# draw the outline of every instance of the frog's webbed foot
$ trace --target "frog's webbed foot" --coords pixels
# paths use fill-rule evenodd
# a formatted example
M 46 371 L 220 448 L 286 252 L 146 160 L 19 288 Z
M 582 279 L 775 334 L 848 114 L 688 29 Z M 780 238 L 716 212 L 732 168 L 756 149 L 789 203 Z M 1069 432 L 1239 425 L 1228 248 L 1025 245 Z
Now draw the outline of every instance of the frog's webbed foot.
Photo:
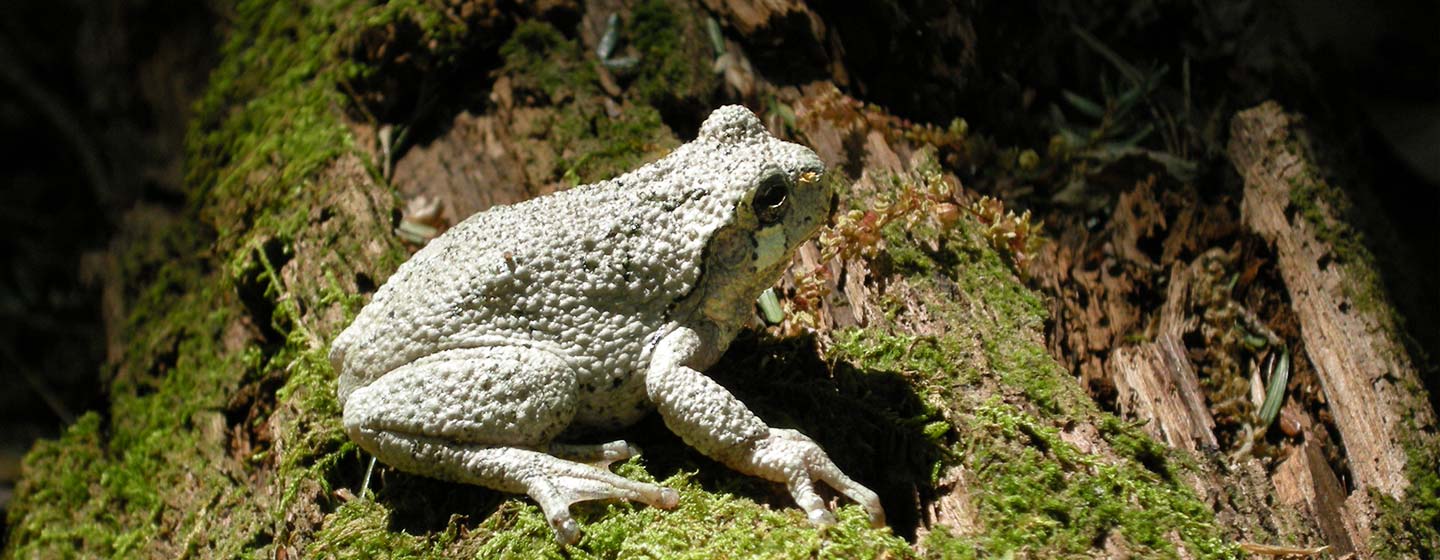
M 593 500 L 620 499 L 639 502 L 663 509 L 671 509 L 678 505 L 679 496 L 675 490 L 660 486 L 631 480 L 591 466 L 567 461 L 554 457 L 544 456 L 551 460 L 541 466 L 542 472 L 525 481 L 527 494 L 540 505 L 556 534 L 556 541 L 563 545 L 573 544 L 579 540 L 580 534 L 578 524 L 571 518 L 569 506 L 577 502 Z
M 678 493 L 673 489 L 629 479 L 600 468 L 567 460 L 537 451 L 508 447 L 465 446 L 421 436 L 415 436 L 394 432 L 369 432 L 362 429 L 358 435 L 395 467 L 412 472 L 423 472 L 442 479 L 485 486 L 507 492 L 527 494 L 539 504 L 556 534 L 557 542 L 564 545 L 577 543 L 581 533 L 569 510 L 572 504 L 583 501 L 615 499 L 634 501 L 668 510 L 678 504 Z M 622 453 L 633 452 L 633 448 L 623 442 L 612 442 L 607 444 L 584 446 L 559 446 L 562 451 L 582 452 L 588 456 L 615 457 Z
M 806 511 L 808 520 L 816 526 L 833 525 L 837 520 L 814 489 L 814 480 L 822 481 L 860 505 L 866 512 L 873 527 L 880 527 L 885 525 L 885 515 L 878 495 L 844 474 L 813 440 L 794 430 L 772 428 L 770 436 L 757 445 L 751 458 L 751 472 L 761 477 L 784 482 L 799 506 Z

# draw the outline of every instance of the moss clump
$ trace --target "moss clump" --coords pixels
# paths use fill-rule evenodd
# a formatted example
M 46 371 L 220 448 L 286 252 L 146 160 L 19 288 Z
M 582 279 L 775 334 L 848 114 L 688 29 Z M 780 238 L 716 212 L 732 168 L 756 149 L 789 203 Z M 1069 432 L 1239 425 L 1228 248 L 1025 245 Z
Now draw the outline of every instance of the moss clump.
M 1406 476 L 1410 484 L 1403 499 L 1398 500 L 1374 490 L 1370 495 L 1380 506 L 1381 514 L 1375 523 L 1376 529 L 1371 538 L 1371 546 L 1379 558 L 1440 557 L 1440 447 L 1433 436 L 1419 435 L 1405 444 L 1407 455 Z M 1417 387 L 1412 390 L 1423 391 Z
M 681 472 L 661 483 L 680 491 L 679 507 L 666 511 L 628 503 L 581 503 L 572 510 L 585 533 L 578 544 L 562 549 L 554 541 L 553 531 L 539 508 L 530 501 L 511 499 L 477 525 L 453 516 L 444 530 L 427 535 L 410 535 L 389 529 L 390 510 L 372 501 L 357 501 L 345 504 L 327 518 L 306 556 L 351 558 L 382 557 L 573 558 L 618 558 L 641 557 L 689 558 L 744 557 L 796 558 L 840 558 L 913 557 L 907 544 L 884 529 L 869 528 L 864 512 L 852 504 L 837 510 L 838 524 L 821 532 L 808 525 L 798 508 L 773 510 L 732 494 L 705 491 L 693 479 L 693 474 Z M 630 478 L 655 482 L 636 459 L 618 466 L 619 473 Z
M 314 315 L 338 302 L 324 297 L 328 275 L 283 281 L 281 271 L 289 261 L 305 258 L 292 245 L 312 230 L 312 211 L 327 206 L 326 197 L 348 186 L 323 183 L 320 175 L 340 157 L 358 155 L 337 110 L 343 98 L 335 89 L 335 29 L 350 9 L 348 1 L 305 6 L 249 1 L 235 5 L 230 34 L 186 140 L 189 211 L 183 219 L 157 228 L 133 223 L 117 282 L 142 288 L 124 293 L 125 343 L 109 389 L 110 409 L 73 426 L 59 442 L 40 445 L 28 463 L 33 466 L 12 512 L 11 552 L 22 557 L 235 555 L 290 541 L 298 490 L 314 482 L 327 454 L 340 447 L 338 430 L 311 429 L 335 422 L 333 389 Z M 340 262 L 362 252 L 360 239 L 387 239 L 382 230 L 359 232 L 330 246 L 326 254 Z M 85 476 L 85 493 L 75 492 L 69 476 Z M 62 525 L 82 535 L 51 538 Z M 303 501 L 317 500 L 314 488 Z
M 580 45 L 575 41 L 567 38 L 551 25 L 542 21 L 528 20 L 519 24 L 511 36 L 501 46 L 500 53 L 504 61 L 500 74 L 510 78 L 516 91 L 522 95 L 543 95 L 543 99 L 530 99 L 529 103 L 546 105 L 562 103 L 581 94 L 594 94 L 598 78 L 591 63 L 585 59 Z
M 611 178 L 655 159 L 680 143 L 663 123 L 658 110 L 644 103 L 608 104 L 592 60 L 587 58 L 577 41 L 567 38 L 548 23 L 533 20 L 520 23 L 513 34 L 499 49 L 505 62 L 498 74 L 510 79 L 522 101 L 545 109 L 544 117 L 536 119 L 534 136 L 548 144 L 558 156 L 551 176 L 571 186 Z
M 324 519 L 324 523 L 303 556 L 341 559 L 402 558 L 433 558 L 460 557 L 453 548 L 457 543 L 460 533 L 455 525 L 443 532 L 431 535 L 413 535 L 391 529 L 391 512 L 379 503 L 369 500 L 353 500 L 342 505 Z M 475 557 L 473 552 L 462 556 Z
M 24 476 L 17 490 L 18 499 L 13 502 L 8 513 L 10 528 L 8 557 L 41 557 L 44 551 L 65 547 L 72 547 L 100 551 L 113 551 L 114 527 L 94 510 L 101 504 L 92 502 L 92 488 L 101 478 L 106 460 L 104 452 L 99 414 L 91 412 L 82 416 L 56 441 L 39 441 L 23 461 Z
M 628 106 L 617 116 L 608 116 L 597 106 L 576 106 L 559 117 L 552 132 L 551 141 L 561 147 L 562 156 L 560 175 L 566 184 L 575 185 L 593 182 L 617 176 L 656 159 L 681 144 L 663 123 L 658 112 L 650 106 Z
M 1003 518 L 1007 523 L 987 525 L 988 530 L 968 543 L 982 555 L 1018 551 L 1042 552 L 1044 556 L 1085 553 L 1106 540 L 1120 538 L 1124 549 L 1144 552 L 1139 555 L 1178 556 L 1171 539 L 1178 536 L 1193 553 L 1207 558 L 1232 554 L 1217 537 L 1210 510 L 1182 487 L 1133 460 L 1111 460 L 1084 452 L 1060 438 L 1060 430 L 1053 424 L 992 398 L 978 407 L 967 429 L 984 435 L 970 439 L 961 437 L 965 462 L 979 480 L 991 482 L 972 489 L 982 518 Z
M 633 97 L 653 106 L 665 108 L 681 106 L 692 106 L 699 109 L 707 109 L 712 105 L 709 101 L 718 84 L 715 74 L 709 69 L 714 56 L 704 38 L 705 34 L 697 14 L 693 12 L 678 12 L 663 0 L 646 0 L 637 4 L 630 15 L 629 34 L 641 56 L 637 75 L 629 90 Z
M 963 343 L 948 336 L 914 336 L 882 332 L 876 329 L 847 329 L 836 333 L 832 351 L 835 356 L 857 365 L 863 365 L 865 370 L 872 372 L 896 372 L 911 381 L 933 386 L 965 386 L 978 383 L 982 374 L 979 370 L 966 368 L 968 362 L 955 360 L 964 350 Z

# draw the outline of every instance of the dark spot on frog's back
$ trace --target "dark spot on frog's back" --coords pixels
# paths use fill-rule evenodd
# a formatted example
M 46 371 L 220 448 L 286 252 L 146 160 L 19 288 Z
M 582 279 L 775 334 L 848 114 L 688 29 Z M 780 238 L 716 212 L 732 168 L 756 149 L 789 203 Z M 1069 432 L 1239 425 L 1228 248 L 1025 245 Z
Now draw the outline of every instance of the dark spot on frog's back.
M 667 213 L 672 212 L 689 202 L 704 197 L 704 189 L 691 187 L 684 190 L 682 197 L 671 197 L 661 198 L 660 194 L 651 195 L 650 200 L 657 201 L 661 204 L 661 208 Z
M 617 376 L 617 377 L 612 378 L 611 383 L 611 389 L 618 389 L 623 382 L 622 378 Z

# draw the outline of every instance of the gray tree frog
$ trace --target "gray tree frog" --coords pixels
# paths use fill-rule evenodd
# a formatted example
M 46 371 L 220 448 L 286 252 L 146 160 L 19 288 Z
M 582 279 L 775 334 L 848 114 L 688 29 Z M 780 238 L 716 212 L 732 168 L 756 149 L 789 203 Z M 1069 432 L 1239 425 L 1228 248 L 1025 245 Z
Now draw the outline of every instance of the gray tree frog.
M 695 449 L 741 472 L 785 484 L 811 522 L 821 526 L 835 521 L 813 484 L 821 480 L 862 505 L 876 527 L 885 521 L 878 495 L 845 475 L 811 439 L 794 430 L 770 428 L 722 386 L 700 372 L 714 364 L 752 314 L 754 299 L 783 273 L 796 247 L 816 232 L 828 215 L 832 197 L 818 180 L 824 165 L 811 149 L 772 137 L 750 111 L 738 105 L 716 109 L 704 122 L 697 138 L 657 161 L 619 177 L 473 215 L 429 243 L 394 273 L 331 346 L 330 360 L 339 375 L 338 392 L 346 434 L 381 461 L 407 472 L 528 495 L 540 505 L 562 544 L 576 543 L 581 533 L 568 508 L 583 500 L 627 499 L 667 509 L 678 505 L 675 490 L 624 478 L 602 467 L 636 453 L 624 440 L 596 445 L 558 443 L 585 434 L 624 427 L 657 408 L 667 426 Z

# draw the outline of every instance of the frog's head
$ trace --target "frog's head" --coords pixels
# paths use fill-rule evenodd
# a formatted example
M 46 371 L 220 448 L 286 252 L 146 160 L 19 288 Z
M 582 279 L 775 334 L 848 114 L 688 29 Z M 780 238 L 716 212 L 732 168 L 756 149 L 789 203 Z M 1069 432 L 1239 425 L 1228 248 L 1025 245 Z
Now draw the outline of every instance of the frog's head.
M 725 214 L 705 246 L 703 276 L 701 281 L 702 311 L 708 319 L 735 328 L 743 324 L 756 297 L 780 277 L 798 246 L 815 234 L 826 221 L 832 209 L 832 194 L 820 179 L 825 165 L 810 148 L 773 138 L 754 114 L 741 106 L 728 106 L 715 110 L 701 126 L 696 145 L 724 163 L 726 202 L 719 210 Z

